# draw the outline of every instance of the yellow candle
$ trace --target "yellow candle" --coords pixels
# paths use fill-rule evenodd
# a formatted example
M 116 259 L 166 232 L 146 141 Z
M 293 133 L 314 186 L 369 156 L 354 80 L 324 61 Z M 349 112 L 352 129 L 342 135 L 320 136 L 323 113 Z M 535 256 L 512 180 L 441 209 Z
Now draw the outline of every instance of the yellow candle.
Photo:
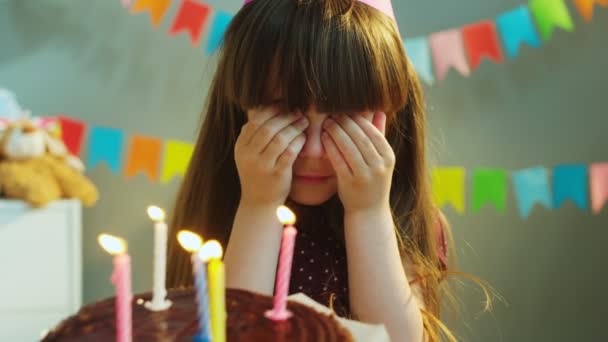
M 225 302 L 225 276 L 224 265 L 221 259 L 223 253 L 221 245 L 216 241 L 212 240 L 205 243 L 201 249 L 199 254 L 202 259 L 207 262 L 208 272 L 208 286 L 210 314 L 212 338 L 213 342 L 226 342 L 226 322 L 227 316 Z

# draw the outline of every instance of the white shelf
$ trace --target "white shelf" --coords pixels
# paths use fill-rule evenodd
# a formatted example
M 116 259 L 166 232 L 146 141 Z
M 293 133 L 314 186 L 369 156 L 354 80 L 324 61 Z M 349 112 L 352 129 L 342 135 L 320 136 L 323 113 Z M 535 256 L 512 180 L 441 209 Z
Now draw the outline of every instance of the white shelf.
M 0 341 L 33 341 L 39 339 L 41 331 L 52 327 L 62 319 L 76 312 L 81 305 L 82 290 L 81 205 L 78 200 L 67 200 L 55 202 L 44 208 L 34 209 L 20 201 L 0 200 L 0 299 Z

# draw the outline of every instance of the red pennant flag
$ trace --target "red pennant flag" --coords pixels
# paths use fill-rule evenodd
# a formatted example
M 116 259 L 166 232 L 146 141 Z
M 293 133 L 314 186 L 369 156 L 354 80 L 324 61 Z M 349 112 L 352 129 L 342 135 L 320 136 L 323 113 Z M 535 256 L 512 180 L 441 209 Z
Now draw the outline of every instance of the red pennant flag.
M 498 63 L 503 63 L 503 56 L 498 37 L 495 24 L 493 21 L 483 21 L 477 23 L 464 26 L 462 30 L 464 44 L 467 50 L 471 68 L 476 69 L 479 65 L 483 57 L 487 57 Z
M 125 170 L 125 176 L 128 178 L 134 176 L 139 172 L 143 172 L 147 174 L 150 180 L 154 182 L 158 180 L 160 160 L 161 158 L 162 143 L 160 139 L 152 137 L 140 136 L 132 136 L 129 149 L 127 164 Z
M 207 20 L 211 11 L 211 7 L 209 5 L 192 0 L 183 0 L 177 15 L 170 30 L 170 35 L 175 35 L 181 31 L 188 31 L 190 34 L 193 47 L 198 43 L 203 27 Z
M 64 142 L 69 152 L 74 155 L 79 156 L 81 151 L 81 148 L 86 128 L 86 124 L 84 122 L 62 116 L 58 116 L 58 120 L 61 128 L 61 135 Z
M 150 13 L 151 19 L 154 26 L 158 26 L 161 22 L 164 15 L 168 9 L 170 5 L 172 0 L 137 0 L 131 9 L 131 13 L 136 13 L 148 10 Z
M 596 4 L 604 7 L 608 7 L 608 0 L 574 0 L 575 5 L 581 14 L 581 15 L 587 22 L 591 21 L 593 14 L 594 5 Z

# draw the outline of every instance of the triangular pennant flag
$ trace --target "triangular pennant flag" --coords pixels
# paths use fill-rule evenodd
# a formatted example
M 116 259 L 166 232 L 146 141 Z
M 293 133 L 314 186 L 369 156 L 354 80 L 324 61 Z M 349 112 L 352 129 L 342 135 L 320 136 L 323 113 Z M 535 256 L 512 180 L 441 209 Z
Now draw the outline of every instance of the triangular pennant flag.
M 150 12 L 151 20 L 154 26 L 158 26 L 161 22 L 164 16 L 170 5 L 172 0 L 136 0 L 136 1 L 131 10 L 132 13 L 136 13 L 148 10 Z
M 516 8 L 502 14 L 497 18 L 496 22 L 506 50 L 507 54 L 511 59 L 518 55 L 520 44 L 526 43 L 533 47 L 537 48 L 540 47 L 541 43 L 533 23 L 528 7 L 523 5 L 521 5 Z
M 178 175 L 183 176 L 187 170 L 194 148 L 193 144 L 174 140 L 167 140 L 165 144 L 165 148 L 164 163 L 161 178 L 161 183 L 168 183 L 174 176 Z
M 595 163 L 590 166 L 590 189 L 591 195 L 592 209 L 595 214 L 599 213 L 604 205 L 608 200 L 608 163 Z
M 464 76 L 469 76 L 470 70 L 466 58 L 460 30 L 455 29 L 434 33 L 429 36 L 429 44 L 431 48 L 435 69 L 435 73 L 438 80 L 440 81 L 444 80 L 450 68 L 452 67 L 458 71 Z
M 122 164 L 122 153 L 124 141 L 124 133 L 119 129 L 103 127 L 93 127 L 90 131 L 88 156 L 87 163 L 87 167 L 91 169 L 95 167 L 102 162 L 105 162 L 110 170 L 116 173 L 120 172 Z
M 407 54 L 412 62 L 418 74 L 423 81 L 430 85 L 434 84 L 434 76 L 432 70 L 432 62 L 429 44 L 426 37 L 416 37 L 418 38 L 405 39 L 404 43 Z
M 503 56 L 497 34 L 495 25 L 493 21 L 483 21 L 473 24 L 467 25 L 462 28 L 462 33 L 464 44 L 468 53 L 470 67 L 474 70 L 479 66 L 483 57 L 487 57 L 497 63 L 503 63 Z
M 506 205 L 507 185 L 507 173 L 505 170 L 487 169 L 478 169 L 474 171 L 472 178 L 472 211 L 475 213 L 479 211 L 486 203 L 492 203 L 500 213 L 504 213 Z
M 131 5 L 131 0 L 121 0 L 121 2 L 124 8 L 125 6 L 125 8 Z
M 214 53 L 217 49 L 219 49 L 223 42 L 224 34 L 232 19 L 233 15 L 229 13 L 221 11 L 217 11 L 215 15 L 211 29 L 209 39 L 206 46 L 206 53 L 210 54 Z
M 541 36 L 545 41 L 551 39 L 554 28 L 558 27 L 570 32 L 574 30 L 574 25 L 564 0 L 531 0 L 529 4 L 530 9 L 536 20 L 539 30 Z
M 162 144 L 161 140 L 153 137 L 137 136 L 132 136 L 131 138 L 125 171 L 125 177 L 131 177 L 140 172 L 146 173 L 151 181 L 157 181 L 161 156 Z
M 574 4 L 575 4 L 582 17 L 588 22 L 592 21 L 594 6 L 596 4 L 604 7 L 608 7 L 608 0 L 574 0 Z
M 461 214 L 465 213 L 465 170 L 462 168 L 438 168 L 432 170 L 432 174 L 433 194 L 435 205 L 440 208 L 448 203 L 452 205 L 457 212 Z
M 86 125 L 84 122 L 70 118 L 62 116 L 58 116 L 62 139 L 68 150 L 71 154 L 78 156 L 80 155 L 83 140 L 86 129 Z
M 554 199 L 553 208 L 556 209 L 560 207 L 566 200 L 571 199 L 580 210 L 588 210 L 588 169 L 586 165 L 561 165 L 555 167 L 553 171 L 553 195 Z
M 177 15 L 170 30 L 170 35 L 175 35 L 181 31 L 185 31 L 189 32 L 193 47 L 198 44 L 203 27 L 206 22 L 211 11 L 211 7 L 209 5 L 192 0 L 183 0 Z
M 543 167 L 537 167 L 518 171 L 513 173 L 513 182 L 518 203 L 519 210 L 522 217 L 528 217 L 536 203 L 540 203 L 550 210 L 552 204 L 549 187 L 548 177 L 546 169 Z

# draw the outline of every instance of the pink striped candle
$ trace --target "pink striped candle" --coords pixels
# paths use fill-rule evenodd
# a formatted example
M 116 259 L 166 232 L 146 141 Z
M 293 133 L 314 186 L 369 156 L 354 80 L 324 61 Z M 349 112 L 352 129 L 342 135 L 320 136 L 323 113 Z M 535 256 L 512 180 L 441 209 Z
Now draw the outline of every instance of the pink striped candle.
M 294 214 L 287 207 L 283 206 L 277 210 L 277 215 L 284 227 L 282 236 L 278 272 L 276 276 L 275 295 L 273 305 L 273 309 L 266 312 L 265 316 L 270 319 L 276 321 L 283 321 L 291 317 L 292 313 L 287 310 L 287 299 L 289 288 L 295 241 L 297 235 L 297 231 L 294 225 L 296 220 Z
M 101 234 L 98 238 L 100 245 L 109 253 L 114 256 L 113 261 L 114 269 L 110 280 L 114 284 L 116 293 L 116 327 L 117 331 L 116 342 L 132 342 L 132 302 L 131 273 L 131 261 L 130 257 L 127 253 L 127 247 L 124 240 L 105 234 Z

